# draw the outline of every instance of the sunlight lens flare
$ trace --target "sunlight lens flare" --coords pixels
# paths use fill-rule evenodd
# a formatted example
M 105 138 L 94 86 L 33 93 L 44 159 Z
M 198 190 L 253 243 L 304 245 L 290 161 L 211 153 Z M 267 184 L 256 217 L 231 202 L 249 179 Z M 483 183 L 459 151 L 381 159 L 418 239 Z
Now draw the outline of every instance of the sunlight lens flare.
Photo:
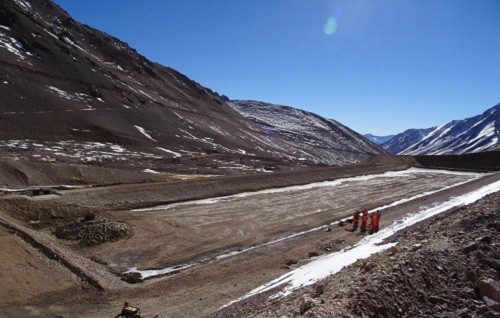
M 329 17 L 326 22 L 324 28 L 324 33 L 327 35 L 333 35 L 336 31 L 338 26 L 338 22 L 336 18 L 334 17 Z

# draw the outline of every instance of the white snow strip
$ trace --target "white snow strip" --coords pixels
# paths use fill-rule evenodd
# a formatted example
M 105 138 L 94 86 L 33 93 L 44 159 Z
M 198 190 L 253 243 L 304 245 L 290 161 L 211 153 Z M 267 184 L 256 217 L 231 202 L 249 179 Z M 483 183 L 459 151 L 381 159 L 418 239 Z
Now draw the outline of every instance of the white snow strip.
M 476 177 L 484 175 L 479 173 L 454 171 L 432 169 L 411 168 L 401 171 L 390 171 L 380 174 L 374 174 L 338 179 L 331 181 L 318 182 L 309 184 L 278 188 L 274 188 L 251 192 L 244 192 L 239 194 L 227 196 L 210 198 L 206 199 L 189 201 L 154 207 L 137 209 L 132 211 L 151 211 L 168 209 L 183 205 L 197 205 L 212 204 L 224 201 L 230 201 L 235 199 L 265 194 L 289 192 L 305 190 L 323 187 L 335 187 L 345 182 L 364 181 L 382 177 L 399 177 L 416 173 L 432 173 L 458 175 L 468 175 Z
M 141 93 L 152 100 L 155 101 L 155 99 L 143 91 L 139 89 L 140 94 Z
M 28 2 L 24 0 L 15 0 L 15 3 L 19 6 L 24 10 L 27 11 L 27 10 L 31 9 L 31 4 Z
M 48 29 L 43 28 L 44 31 L 54 38 L 58 40 L 60 39 L 54 34 L 47 30 Z
M 178 271 L 189 268 L 197 264 L 193 263 L 189 263 L 191 264 L 180 265 L 172 267 L 168 267 L 163 269 L 157 270 L 139 270 L 135 267 L 131 268 L 127 271 L 124 273 L 140 273 L 143 279 L 154 276 L 157 276 L 169 274 Z
M 2 28 L 9 31 L 12 30 L 8 27 L 3 25 L 0 25 L 0 28 Z
M 176 157 L 180 157 L 183 155 L 181 154 L 170 150 L 163 148 L 159 147 L 155 147 L 158 149 L 165 152 L 173 154 Z
M 244 299 L 278 287 L 283 286 L 283 290 L 269 298 L 273 299 L 283 297 L 290 294 L 294 290 L 302 287 L 311 285 L 318 281 L 338 272 L 343 268 L 354 263 L 358 260 L 367 258 L 373 254 L 383 251 L 397 244 L 398 243 L 392 243 L 380 245 L 384 240 L 400 230 L 438 214 L 456 207 L 473 203 L 487 195 L 495 192 L 500 191 L 500 180 L 456 198 L 452 198 L 445 202 L 430 208 L 423 209 L 400 220 L 395 221 L 390 227 L 386 228 L 375 234 L 366 237 L 353 246 L 344 249 L 338 252 L 318 257 L 317 259 L 278 278 L 223 306 L 225 307 Z
M 111 145 L 110 147 L 114 152 L 121 153 L 126 151 L 126 149 L 118 145 Z
M 151 135 L 147 133 L 145 129 L 144 128 L 140 126 L 134 125 L 136 128 L 137 129 L 145 136 L 149 139 L 153 141 L 158 142 L 154 139 L 153 139 Z
M 160 172 L 150 169 L 145 169 L 141 171 L 143 171 L 143 172 L 155 174 L 160 174 Z

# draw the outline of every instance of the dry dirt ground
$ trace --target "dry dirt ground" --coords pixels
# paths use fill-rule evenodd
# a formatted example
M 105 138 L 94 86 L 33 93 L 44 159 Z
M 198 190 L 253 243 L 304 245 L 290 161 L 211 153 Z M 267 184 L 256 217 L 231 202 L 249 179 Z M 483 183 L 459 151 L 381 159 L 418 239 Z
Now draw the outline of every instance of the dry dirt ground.
M 211 317 L 361 317 L 500 317 L 500 244 L 500 192 L 496 192 L 468 206 L 456 208 L 405 229 L 388 238 L 386 242 L 400 242 L 389 250 L 352 264 L 336 274 L 318 282 L 314 285 L 296 290 L 292 294 L 277 300 L 266 299 L 272 292 L 248 299 L 215 313 Z
M 56 273 L 54 278 L 43 281 L 36 270 L 20 272 L 12 271 L 10 279 L 36 281 L 42 286 L 30 299 L 25 296 L 10 297 L 15 293 L 0 291 L 0 316 L 13 317 L 41 316 L 46 317 L 106 317 L 116 315 L 122 301 L 126 300 L 140 307 L 145 317 L 201 317 L 211 314 L 224 304 L 289 271 L 290 260 L 299 261 L 307 260 L 311 253 L 328 253 L 352 244 L 362 237 L 359 233 L 349 233 L 338 227 L 327 233 L 322 228 L 272 244 L 261 246 L 234 256 L 216 260 L 210 258 L 193 267 L 172 275 L 149 279 L 139 284 L 131 285 L 120 280 L 119 274 L 127 267 L 138 265 L 142 268 L 172 265 L 206 256 L 214 256 L 229 248 L 245 248 L 287 234 L 328 224 L 332 221 L 351 214 L 353 209 L 365 206 L 370 209 L 421 193 L 441 189 L 446 186 L 471 180 L 469 174 L 416 174 L 398 178 L 381 178 L 362 181 L 356 179 L 344 183 L 335 189 L 324 187 L 238 198 L 209 205 L 184 204 L 165 210 L 132 212 L 128 210 L 114 209 L 113 201 L 124 196 L 134 186 L 88 189 L 71 191 L 60 197 L 41 201 L 25 199 L 26 204 L 20 204 L 17 198 L 0 199 L 1 222 L 4 230 L 12 227 L 31 236 L 25 250 L 39 260 L 34 264 L 42 269 L 48 254 L 60 264 L 60 270 L 67 273 L 68 277 Z M 89 248 L 82 247 L 74 243 L 57 240 L 50 232 L 55 226 L 97 209 L 98 214 L 127 223 L 134 233 L 126 239 Z M 383 210 L 382 227 L 410 212 L 417 211 L 420 206 L 448 199 L 500 179 L 500 174 L 495 174 Z M 132 190 L 130 202 L 117 206 L 151 206 L 156 195 L 158 203 L 174 201 L 188 188 L 176 189 L 174 199 L 169 196 L 171 187 L 164 185 L 146 185 L 147 201 L 143 203 Z M 374 173 L 373 167 L 340 175 L 342 177 Z M 30 224 L 39 213 L 50 216 L 41 223 Z M 69 290 L 64 297 L 43 297 L 56 294 L 59 289 Z M 0 260 L 1 268 L 10 265 L 12 256 Z M 13 235 L 6 231 L 8 240 L 20 240 L 20 234 Z M 214 194 L 231 194 L 230 190 L 217 188 Z M 65 207 L 74 212 L 67 217 L 60 214 Z M 21 207 L 25 213 L 17 214 L 13 206 Z M 28 289 L 18 284 L 19 295 Z M 8 244 L 9 255 L 18 255 Z M 39 244 L 48 248 L 49 252 L 40 248 Z M 377 171 L 391 170 L 387 166 Z M 337 179 L 339 175 L 332 174 L 331 179 Z M 54 208 L 41 213 L 48 206 Z M 249 184 L 258 182 L 250 178 Z M 102 203 L 104 210 L 97 208 Z
M 39 298 L 44 298 L 49 295 L 60 296 L 66 293 L 77 291 L 80 285 L 77 280 L 77 277 L 56 261 L 45 257 L 29 244 L 19 237 L 14 235 L 5 228 L 0 227 L 0 257 L 0 279 L 2 286 L 0 293 L 0 298 L 2 301 L 2 306 L 12 306 L 21 303 L 28 304 Z M 31 275 L 27 275 L 27 273 L 36 273 L 36 279 Z
M 460 175 L 423 172 L 417 172 L 392 176 L 382 176 L 368 180 L 361 178 L 348 179 L 341 184 L 333 183 L 317 184 L 316 188 L 300 188 L 279 192 L 265 191 L 221 199 L 203 200 L 193 203 L 166 206 L 157 210 L 135 211 L 120 211 L 107 213 L 108 217 L 128 223 L 134 230 L 133 236 L 120 242 L 118 251 L 114 244 L 94 248 L 88 252 L 120 272 L 132 267 L 147 268 L 160 268 L 186 262 L 214 252 L 257 245 L 285 234 L 298 232 L 326 224 L 346 216 L 363 206 L 372 209 L 405 198 L 426 192 L 438 190 L 453 184 L 471 180 L 473 175 Z

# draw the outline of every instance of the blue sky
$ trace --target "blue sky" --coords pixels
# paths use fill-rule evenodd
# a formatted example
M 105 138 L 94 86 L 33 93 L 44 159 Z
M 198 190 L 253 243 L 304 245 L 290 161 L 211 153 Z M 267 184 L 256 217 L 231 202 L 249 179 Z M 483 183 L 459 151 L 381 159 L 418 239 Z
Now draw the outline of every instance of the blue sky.
M 478 114 L 500 102 L 500 1 L 420 0 L 395 1 L 269 0 L 184 0 L 180 1 L 154 0 L 55 0 L 77 20 L 115 36 L 128 43 L 149 59 L 174 68 L 201 84 L 233 99 L 253 99 L 301 108 L 337 120 L 361 133 L 388 134 L 397 133 L 409 128 L 425 128 Z

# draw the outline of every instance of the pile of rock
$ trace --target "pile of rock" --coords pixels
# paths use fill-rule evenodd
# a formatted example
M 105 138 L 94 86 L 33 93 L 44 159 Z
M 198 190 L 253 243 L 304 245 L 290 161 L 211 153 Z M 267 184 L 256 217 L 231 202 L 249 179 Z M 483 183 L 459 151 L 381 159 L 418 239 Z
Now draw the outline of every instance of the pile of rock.
M 101 244 L 105 242 L 113 242 L 129 234 L 129 227 L 124 223 L 118 222 L 104 217 L 96 216 L 93 214 L 88 214 L 84 217 L 81 217 L 72 222 L 66 224 L 58 227 L 53 232 L 57 238 L 67 240 L 78 241 L 81 246 L 93 246 Z

